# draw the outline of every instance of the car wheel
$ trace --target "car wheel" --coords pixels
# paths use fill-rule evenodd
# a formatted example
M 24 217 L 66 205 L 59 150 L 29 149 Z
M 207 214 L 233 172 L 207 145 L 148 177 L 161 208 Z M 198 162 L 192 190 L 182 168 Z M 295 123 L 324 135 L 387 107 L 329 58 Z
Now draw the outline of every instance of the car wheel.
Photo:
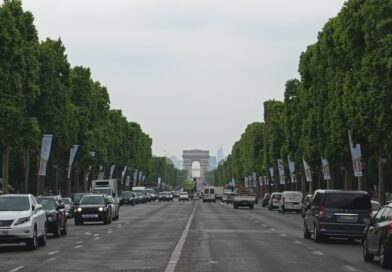
M 62 235 L 67 235 L 67 222 L 65 222 L 63 229 L 61 232 Z
M 31 250 L 35 250 L 38 246 L 38 242 L 37 231 L 36 227 L 34 227 L 33 236 L 33 237 L 28 240 L 26 244 L 26 247 Z
M 283 215 L 285 212 L 285 208 L 283 206 L 281 212 Z
M 311 233 L 308 231 L 306 223 L 304 221 L 304 238 L 306 239 L 310 239 L 311 237 Z
M 374 258 L 374 256 L 370 254 L 369 255 L 367 241 L 366 236 L 365 239 L 363 241 L 363 257 L 366 262 L 372 262 Z
M 45 223 L 44 234 L 43 233 L 42 237 L 39 238 L 38 243 L 39 246 L 46 246 L 47 238 L 47 228 Z
M 60 237 L 61 235 L 61 226 L 60 222 L 57 222 L 57 226 L 55 232 L 54 233 L 54 237 Z
M 385 243 L 381 241 L 380 246 L 379 256 L 380 262 L 380 266 L 384 268 L 388 268 L 391 267 L 391 247 Z
M 317 243 L 321 243 L 323 239 L 323 238 L 318 229 L 316 225 L 314 228 L 313 236 L 314 234 L 314 241 Z

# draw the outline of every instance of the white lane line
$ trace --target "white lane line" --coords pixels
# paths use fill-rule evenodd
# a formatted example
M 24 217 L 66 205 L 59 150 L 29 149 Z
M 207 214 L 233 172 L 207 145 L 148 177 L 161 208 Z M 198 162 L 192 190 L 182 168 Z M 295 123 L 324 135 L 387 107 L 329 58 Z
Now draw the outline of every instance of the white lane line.
M 267 225 L 265 224 L 261 224 L 262 227 L 267 227 Z
M 80 241 L 76 242 L 76 244 L 82 244 L 83 242 L 84 241 Z
M 94 237 L 100 236 L 100 234 L 94 234 Z
M 82 245 L 78 245 L 73 248 L 77 249 L 83 247 Z
M 94 240 L 99 240 L 101 238 L 99 237 L 95 237 Z
M 271 231 L 275 231 L 275 229 L 274 228 L 270 228 Z
M 177 264 L 181 255 L 183 246 L 184 246 L 187 236 L 189 232 L 190 226 L 192 222 L 198 203 L 197 201 L 196 204 L 194 208 L 190 217 L 189 218 L 185 228 L 172 254 L 168 264 L 165 270 L 165 272 L 174 272 Z
M 111 234 L 112 232 L 113 231 L 108 231 L 107 234 Z
M 287 237 L 287 235 L 283 233 L 278 236 L 282 237 Z
M 9 270 L 9 272 L 16 272 L 24 268 L 24 266 L 19 266 L 13 269 Z
M 356 269 L 348 265 L 343 265 L 342 269 L 343 267 L 343 271 L 344 270 L 348 272 L 352 272 L 357 271 Z
M 293 242 L 295 243 L 294 244 L 298 245 L 302 244 L 302 242 L 297 240 Z
M 57 258 L 50 258 L 50 259 L 43 261 L 46 263 L 48 263 L 53 261 Z
M 49 252 L 48 255 L 53 255 L 59 253 L 59 251 L 51 251 L 53 252 Z
M 93 234 L 89 232 L 85 232 L 85 235 L 91 235 Z
M 312 251 L 311 253 L 315 255 L 321 256 L 324 255 L 321 251 Z

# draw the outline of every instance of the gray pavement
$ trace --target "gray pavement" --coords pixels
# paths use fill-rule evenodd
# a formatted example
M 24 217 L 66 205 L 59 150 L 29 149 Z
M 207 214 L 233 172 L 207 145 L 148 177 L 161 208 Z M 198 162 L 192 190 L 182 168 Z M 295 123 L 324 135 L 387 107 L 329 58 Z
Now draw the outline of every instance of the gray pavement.
M 175 202 L 150 203 L 133 206 L 121 206 L 120 219 L 109 225 L 92 224 L 74 227 L 73 220 L 69 221 L 68 236 L 59 238 L 49 238 L 46 247 L 41 247 L 34 251 L 28 251 L 21 247 L 16 246 L 0 245 L 0 271 L 168 271 L 331 271 L 382 271 L 377 262 L 365 263 L 362 258 L 360 241 L 352 242 L 344 240 L 332 240 L 319 245 L 310 240 L 303 239 L 301 216 L 296 214 L 279 214 L 275 211 L 269 211 L 257 204 L 254 210 L 244 209 L 234 210 L 231 205 L 221 203 L 183 202 Z M 193 210 L 195 216 L 190 220 Z

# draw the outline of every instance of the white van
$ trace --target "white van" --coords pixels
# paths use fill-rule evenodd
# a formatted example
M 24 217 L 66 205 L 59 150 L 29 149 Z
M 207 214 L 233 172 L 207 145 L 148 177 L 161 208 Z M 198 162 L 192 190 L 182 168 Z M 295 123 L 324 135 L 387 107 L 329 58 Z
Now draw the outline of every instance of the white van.
M 302 200 L 303 196 L 301 192 L 295 191 L 284 191 L 280 199 L 279 204 L 279 213 L 283 213 L 286 211 L 293 211 L 299 214 L 302 210 Z
M 208 186 L 204 188 L 203 193 L 203 202 L 210 201 L 216 202 L 216 195 L 215 188 L 212 186 Z

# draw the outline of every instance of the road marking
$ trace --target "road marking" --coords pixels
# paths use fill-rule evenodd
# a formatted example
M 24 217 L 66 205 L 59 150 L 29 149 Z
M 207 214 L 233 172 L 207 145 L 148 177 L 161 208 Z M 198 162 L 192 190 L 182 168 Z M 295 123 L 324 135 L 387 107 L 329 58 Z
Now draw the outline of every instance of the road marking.
M 80 241 L 76 242 L 76 244 L 82 244 L 83 242 L 84 241 Z
M 165 272 L 174 272 L 177 264 L 181 255 L 183 246 L 184 246 L 187 236 L 189 232 L 190 226 L 192 222 L 198 203 L 197 201 L 196 204 L 194 208 L 190 217 L 189 218 L 185 228 L 174 250 L 172 254 L 169 262 L 165 270 Z
M 48 255 L 53 255 L 59 253 L 59 251 L 51 251 L 53 252 L 49 252 Z
M 210 264 L 219 264 L 219 261 L 209 261 Z
M 271 231 L 275 231 L 275 229 L 274 228 L 270 228 Z
M 315 251 L 311 252 L 312 254 L 320 256 L 325 255 L 320 251 Z
M 343 265 L 343 270 L 350 272 L 358 271 L 356 269 L 348 265 Z
M 83 247 L 82 245 L 78 245 L 73 248 L 77 249 Z
M 113 232 L 111 231 L 106 232 L 109 234 L 110 234 Z
M 302 243 L 302 242 L 297 240 L 293 242 L 297 245 L 303 244 Z
M 99 240 L 101 238 L 99 237 L 95 237 L 94 240 Z
M 93 234 L 89 232 L 85 232 L 85 235 L 91 235 Z
M 24 268 L 24 266 L 19 266 L 13 269 L 9 270 L 9 272 L 15 272 L 20 270 Z
M 283 233 L 278 236 L 282 237 L 287 237 L 287 235 Z
M 100 234 L 94 234 L 94 237 L 100 236 Z
M 48 263 L 53 261 L 57 258 L 50 258 L 50 259 L 43 261 L 46 263 Z
M 261 224 L 262 227 L 267 227 L 267 225 L 265 224 Z

